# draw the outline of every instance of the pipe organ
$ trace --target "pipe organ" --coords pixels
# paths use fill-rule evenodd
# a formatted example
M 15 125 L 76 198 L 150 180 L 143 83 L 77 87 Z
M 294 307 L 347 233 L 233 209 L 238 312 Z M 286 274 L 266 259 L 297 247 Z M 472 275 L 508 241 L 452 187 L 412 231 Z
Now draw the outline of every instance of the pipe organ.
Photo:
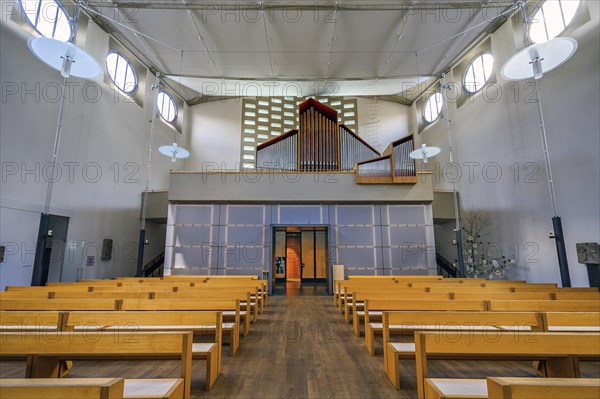
M 414 143 L 413 136 L 411 135 L 390 144 L 386 149 L 383 156 L 365 161 L 358 162 L 357 167 L 357 182 L 364 183 L 412 183 L 416 182 L 416 168 L 415 161 L 410 158 L 410 154 L 414 149 Z
M 340 170 L 352 170 L 358 162 L 381 156 L 380 154 L 344 125 L 339 125 L 340 149 Z
M 338 123 L 337 111 L 311 98 L 299 105 L 299 128 L 262 144 L 257 147 L 257 165 L 258 169 L 295 170 L 308 172 L 331 171 L 352 171 L 358 162 L 381 156 L 380 153 L 345 126 Z

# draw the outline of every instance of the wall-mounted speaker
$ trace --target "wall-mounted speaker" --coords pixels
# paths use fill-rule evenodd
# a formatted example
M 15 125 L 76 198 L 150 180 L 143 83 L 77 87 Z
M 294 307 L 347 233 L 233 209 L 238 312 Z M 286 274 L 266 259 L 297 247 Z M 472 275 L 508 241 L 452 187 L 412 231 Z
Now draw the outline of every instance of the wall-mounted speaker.
M 103 242 L 101 254 L 101 260 L 103 261 L 107 261 L 111 259 L 112 257 L 112 250 L 113 240 L 111 239 L 104 239 Z

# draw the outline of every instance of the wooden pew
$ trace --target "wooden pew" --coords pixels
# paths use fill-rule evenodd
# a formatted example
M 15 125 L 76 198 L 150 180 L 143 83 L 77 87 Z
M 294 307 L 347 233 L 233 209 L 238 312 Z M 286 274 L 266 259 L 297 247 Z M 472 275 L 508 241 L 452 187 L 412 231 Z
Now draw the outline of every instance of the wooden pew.
M 507 293 L 514 292 L 515 288 L 512 286 L 507 285 L 505 286 L 499 286 L 487 287 L 468 284 L 459 286 L 460 285 L 450 285 L 447 284 L 443 285 L 431 285 L 426 287 L 428 292 L 441 292 L 464 293 L 470 292 L 479 293 Z
M 583 300 L 600 301 L 600 292 L 580 292 L 558 291 L 553 292 L 554 299 L 559 300 Z
M 102 285 L 109 286 L 121 286 L 122 283 L 120 281 L 113 279 L 83 279 L 76 282 L 47 282 L 46 286 L 53 287 L 58 287 L 81 286 L 90 286 L 94 285 L 98 286 Z
M 521 378 L 489 377 L 487 380 L 487 391 L 489 399 L 546 399 L 550 398 L 555 399 L 596 399 L 600 397 L 600 379 L 596 378 Z
M 547 330 L 550 332 L 600 332 L 600 313 L 596 312 L 546 312 L 546 316 Z
M 450 293 L 430 293 L 420 289 L 400 287 L 395 288 L 391 288 L 356 288 L 344 294 L 343 309 L 343 313 L 347 322 L 350 322 L 350 315 L 354 315 L 355 311 L 363 308 L 365 299 L 371 295 L 377 295 L 373 299 L 386 299 L 385 295 L 393 296 L 395 298 L 388 298 L 392 299 L 429 298 L 432 299 L 451 299 Z M 358 294 L 358 299 L 354 296 Z
M 120 291 L 96 291 L 92 292 L 81 293 L 75 292 L 59 292 L 51 293 L 52 295 L 51 299 L 81 299 L 85 300 L 98 299 L 110 299 L 114 300 L 119 299 L 152 299 L 154 296 L 154 292 L 146 292 L 142 291 L 138 292 Z
M 91 299 L 87 300 L 81 299 L 58 299 L 44 300 L 22 299 L 4 299 L 0 301 L 0 310 L 39 311 L 44 311 L 48 310 L 61 311 L 79 310 L 84 311 L 101 311 L 120 310 L 121 300 L 103 299 Z
M 224 280 L 235 279 L 246 279 L 257 280 L 259 279 L 257 275 L 211 275 L 206 277 L 207 280 L 214 279 Z
M 393 279 L 385 279 L 381 281 L 376 280 L 372 281 L 361 279 L 356 279 L 352 280 L 334 280 L 333 286 L 334 290 L 333 301 L 334 299 L 334 306 L 338 307 L 342 314 L 342 304 L 340 302 L 346 293 L 344 288 L 348 286 L 351 292 L 354 289 L 360 289 L 362 290 L 376 288 L 394 288 L 399 287 L 398 282 Z M 408 287 L 408 283 L 404 283 L 400 286 Z
M 419 300 L 448 300 L 452 298 L 449 293 L 434 293 L 424 292 L 408 293 L 404 291 L 389 291 L 370 292 L 351 292 L 352 302 L 344 304 L 346 321 L 350 322 L 349 314 L 352 313 L 352 322 L 354 331 L 357 336 L 360 336 L 360 320 L 364 318 L 364 301 L 368 299 L 375 300 L 410 300 L 414 301 Z
M 252 321 L 258 321 L 259 304 L 255 299 L 259 296 L 257 287 L 247 288 L 234 288 L 225 290 L 220 287 L 194 287 L 180 288 L 177 292 L 169 293 L 155 293 L 154 299 L 200 299 L 210 297 L 214 299 L 240 299 L 240 308 L 242 312 L 242 319 L 252 316 Z
M 600 312 L 600 302 L 593 301 L 561 300 L 541 300 L 537 301 L 525 300 L 520 301 L 518 300 L 492 300 L 488 302 L 488 309 L 491 311 L 544 311 L 567 312 Z
M 375 299 L 371 300 L 367 299 L 364 303 L 364 318 L 365 326 L 370 323 L 375 320 L 381 320 L 384 311 L 468 311 L 481 312 L 487 310 L 485 301 L 435 300 L 390 300 L 386 299 L 380 300 Z M 357 325 L 353 326 L 354 329 L 360 331 L 360 319 L 356 318 Z M 365 327 L 365 336 L 372 333 L 367 331 Z
M 420 276 L 413 275 L 415 276 L 407 275 L 398 275 L 394 276 L 390 276 L 395 280 L 396 280 L 400 282 L 405 281 L 440 281 L 445 279 L 441 276 L 437 275 L 418 275 Z
M 241 288 L 257 288 L 258 292 L 256 300 L 258 301 L 259 309 L 259 313 L 262 313 L 268 302 L 268 282 L 264 280 L 236 279 L 229 280 L 223 279 L 210 279 L 205 281 L 204 285 L 211 287 L 219 287 L 225 289 L 237 290 Z M 200 286 L 197 283 L 196 286 Z
M 490 332 L 490 336 L 494 336 L 495 331 L 505 330 L 507 326 L 526 326 L 529 331 L 536 332 L 543 331 L 545 327 L 545 319 L 543 313 L 524 312 L 504 313 L 476 312 L 464 312 L 460 311 L 452 312 L 404 312 L 392 311 L 383 313 L 383 328 L 384 368 L 389 379 L 397 390 L 401 387 L 398 372 L 398 362 L 400 358 L 414 359 L 415 353 L 415 343 L 400 343 L 391 341 L 391 334 L 411 334 L 417 331 L 436 331 L 448 334 L 443 338 L 451 340 L 458 334 L 469 334 L 473 332 Z
M 193 332 L 156 332 L 150 333 L 138 332 L 133 336 L 119 332 L 104 331 L 100 334 L 95 334 L 71 332 L 56 333 L 43 339 L 39 339 L 39 333 L 0 333 L 0 358 L 21 356 L 27 358 L 26 378 L 57 378 L 61 373 L 61 359 L 71 360 L 84 359 L 89 360 L 108 359 L 130 360 L 135 359 L 162 358 L 177 359 L 181 361 L 180 374 L 184 387 L 184 398 L 190 399 Z M 206 383 L 207 390 L 213 385 L 217 377 L 216 370 L 216 343 L 213 352 L 208 361 Z M 159 385 L 165 380 L 150 380 Z
M 212 350 L 213 343 L 217 344 L 217 372 L 220 373 L 222 345 L 222 313 L 217 311 L 179 311 L 167 312 L 145 311 L 115 311 L 111 312 L 69 312 L 65 318 L 65 330 L 78 332 L 85 331 L 91 332 L 118 331 L 134 335 L 138 332 L 167 331 L 189 331 L 200 334 L 212 333 L 215 339 L 209 343 L 194 343 L 192 347 L 193 358 L 207 358 Z M 236 335 L 232 334 L 232 348 L 235 344 L 237 350 L 237 339 L 234 343 L 233 339 L 239 338 L 239 332 L 235 329 Z
M 541 291 L 531 292 L 492 292 L 451 292 L 453 299 L 460 300 L 551 300 L 555 299 L 552 292 L 545 292 Z
M 573 287 L 565 288 L 555 287 L 555 284 L 544 285 L 540 284 L 528 284 L 521 286 L 515 286 L 514 289 L 517 292 L 547 291 L 558 292 L 598 292 L 598 289 L 591 287 Z
M 428 376 L 428 360 L 432 358 L 454 359 L 535 360 L 546 360 L 545 371 L 547 377 L 555 377 L 568 378 L 579 377 L 579 370 L 578 355 L 600 357 L 600 333 L 580 333 L 576 334 L 558 333 L 536 333 L 508 331 L 481 332 L 471 331 L 467 334 L 455 334 L 450 340 L 445 332 L 420 332 L 415 332 L 415 352 L 418 395 L 421 399 L 425 398 L 425 380 Z M 388 356 L 388 373 L 398 374 L 397 362 L 392 362 L 398 356 Z
M 117 287 L 111 286 L 94 286 L 90 287 L 93 292 L 154 292 L 172 292 L 177 291 L 178 288 L 177 285 L 173 285 L 169 284 L 165 285 L 140 285 L 142 284 L 134 286 L 121 286 Z
M 47 299 L 51 298 L 54 293 L 47 291 L 40 291 L 12 290 L 10 291 L 6 291 L 0 292 L 0 300 L 13 298 L 16 299 L 36 299 L 40 300 Z
M 419 295 L 429 293 L 425 288 L 413 288 L 408 286 L 404 283 L 398 283 L 393 286 L 379 286 L 355 287 L 342 284 L 340 286 L 344 292 L 340 295 L 339 304 L 340 309 L 347 322 L 350 322 L 350 314 L 354 307 L 353 304 L 353 292 L 375 292 L 401 294 L 412 294 Z M 364 298 L 358 300 L 356 304 L 358 306 L 363 306 Z M 445 297 L 449 297 L 447 293 L 443 293 Z
M 71 285 L 51 286 L 7 286 L 5 289 L 6 292 L 17 291 L 42 292 L 72 291 L 81 292 L 86 292 L 90 290 L 89 286 L 81 284 L 69 284 Z
M 0 313 L 0 332 L 23 332 L 46 331 L 61 331 L 64 327 L 64 317 L 65 313 L 56 311 L 6 311 L 2 310 Z
M 225 320 L 232 320 L 241 329 L 240 319 L 241 321 L 240 300 L 213 300 L 199 301 L 191 299 L 168 299 L 160 300 L 156 299 L 148 300 L 123 299 L 121 310 L 128 311 L 132 310 L 139 311 L 221 311 Z M 250 327 L 249 318 L 246 316 L 243 327 L 243 334 L 245 337 L 249 333 Z
M 359 290 L 365 291 L 370 290 L 385 289 L 410 288 L 409 283 L 405 282 L 399 283 L 394 279 L 378 281 L 379 280 L 372 281 L 357 279 L 355 280 L 338 280 L 334 281 L 334 305 L 338 307 L 340 313 L 343 313 L 343 304 L 352 300 L 351 295 L 352 291 Z
M 449 379 L 443 378 L 425 379 L 425 399 L 449 399 L 453 398 L 470 399 L 579 399 L 597 399 L 600 395 L 600 379 L 594 378 L 534 378 L 512 377 L 490 377 L 486 379 Z
M 21 379 L 0 379 L 0 398 L 7 399 L 37 399 L 41 398 L 48 399 L 119 399 L 124 398 L 124 386 L 125 380 L 121 378 L 87 378 L 81 379 L 77 378 L 65 379 Z M 178 396 L 171 396 L 172 399 Z

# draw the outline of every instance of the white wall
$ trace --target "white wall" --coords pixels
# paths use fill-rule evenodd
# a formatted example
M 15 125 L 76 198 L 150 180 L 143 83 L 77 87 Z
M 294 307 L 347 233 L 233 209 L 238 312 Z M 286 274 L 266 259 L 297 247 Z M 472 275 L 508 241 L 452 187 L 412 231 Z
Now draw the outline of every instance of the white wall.
M 230 170 L 240 170 L 241 136 L 242 99 L 229 99 L 201 104 L 189 107 L 191 132 L 189 142 L 193 157 L 186 161 L 186 170 L 203 170 L 216 168 Z
M 70 217 L 68 241 L 81 240 L 86 242 L 85 255 L 97 256 L 95 266 L 84 267 L 83 278 L 98 278 L 133 275 L 136 267 L 138 234 L 140 225 L 139 214 L 141 192 L 145 186 L 147 147 L 151 109 L 151 92 L 147 88 L 145 108 L 115 93 L 104 83 L 90 83 L 72 78 L 73 97 L 67 100 L 58 162 L 63 172 L 54 187 L 51 213 Z M 43 64 L 30 53 L 25 40 L 30 35 L 10 20 L 0 23 L 2 56 L 0 63 L 0 79 L 3 85 L 0 124 L 2 179 L 1 184 L 2 216 L 0 223 L 0 242 L 25 244 L 27 249 L 35 248 L 40 213 L 43 209 L 47 182 L 42 176 L 51 158 L 58 108 L 56 91 L 62 83 L 60 75 Z M 33 256 L 24 256 L 21 252 L 8 255 L 0 267 L 0 290 L 6 284 L 30 284 Z M 108 50 L 108 35 L 90 21 L 85 38 L 85 46 L 104 66 L 104 57 Z M 169 159 L 154 151 L 150 189 L 166 188 L 168 184 L 168 170 L 173 167 Z M 156 255 L 155 251 L 164 249 L 164 228 L 150 226 L 148 235 L 152 242 L 158 241 L 160 245 L 148 249 L 146 260 Z M 173 131 L 162 122 L 157 122 L 154 148 L 172 142 Z M 99 250 L 104 238 L 113 238 L 115 251 L 111 261 L 101 262 Z M 138 70 L 138 75 L 150 73 Z M 32 91 L 25 95 L 23 89 Z M 72 177 L 68 165 L 72 165 Z
M 461 167 L 462 175 L 457 184 L 463 207 L 485 210 L 490 214 L 495 232 L 491 238 L 498 241 L 509 257 L 515 257 L 518 263 L 510 277 L 525 279 L 532 282 L 560 282 L 555 242 L 547 237 L 552 228 L 551 218 L 553 213 L 549 195 L 540 137 L 537 104 L 524 101 L 531 90 L 524 81 L 518 85 L 506 81 L 497 73 L 498 85 L 503 95 L 495 99 L 497 91 L 490 90 L 487 97 L 481 94 L 474 97 L 472 102 L 456 109 L 455 104 L 450 104 L 450 113 L 453 123 L 454 159 Z M 600 242 L 600 209 L 598 198 L 600 191 L 600 159 L 597 154 L 600 146 L 598 110 L 600 106 L 599 97 L 598 2 L 587 1 L 584 5 L 588 7 L 592 20 L 569 34 L 579 41 L 579 49 L 572 59 L 560 68 L 545 75 L 540 84 L 559 213 L 563 220 L 571 279 L 574 286 L 588 286 L 586 267 L 577 263 L 575 242 Z M 492 48 L 496 63 L 496 72 L 517 50 L 510 21 L 492 35 Z M 448 161 L 446 120 L 440 119 L 418 136 L 417 141 L 441 147 L 443 153 L 435 159 L 444 166 Z M 445 237 L 436 237 L 439 242 L 451 240 L 451 229 L 436 229 L 436 233 L 446 231 Z M 441 189 L 450 189 L 452 185 L 442 179 L 435 186 Z M 496 182 L 495 172 L 499 166 L 503 176 Z M 473 179 L 469 178 L 469 162 L 473 162 Z M 450 74 L 447 80 L 459 82 L 461 77 L 454 77 Z M 521 93 L 515 98 L 516 86 Z M 415 105 L 412 117 L 417 118 Z
M 186 170 L 203 170 L 217 167 L 221 169 L 235 170 L 239 169 L 241 145 L 242 99 L 231 99 L 205 103 L 189 107 L 190 129 L 190 149 L 193 155 L 185 164 Z M 358 98 L 358 114 L 359 128 L 357 133 L 377 149 L 382 151 L 391 142 L 409 134 L 410 107 L 386 101 Z
M 359 124 L 357 133 L 379 151 L 381 152 L 392 142 L 411 134 L 409 123 L 411 116 L 411 108 L 401 104 L 375 99 L 357 98 L 358 116 L 358 120 Z

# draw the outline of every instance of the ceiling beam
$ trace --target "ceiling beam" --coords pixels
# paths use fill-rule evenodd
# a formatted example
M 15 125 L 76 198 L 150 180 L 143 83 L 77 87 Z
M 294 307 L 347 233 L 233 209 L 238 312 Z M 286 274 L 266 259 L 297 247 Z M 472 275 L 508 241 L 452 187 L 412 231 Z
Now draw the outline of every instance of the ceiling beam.
M 416 11 L 427 10 L 441 10 L 448 9 L 453 10 L 460 9 L 501 8 L 513 5 L 514 1 L 463 1 L 417 2 L 406 0 L 402 1 L 356 4 L 347 4 L 339 5 L 338 11 L 398 11 L 411 9 Z M 307 11 L 333 11 L 336 7 L 335 2 L 318 3 L 314 2 L 306 3 L 271 3 L 253 2 L 243 5 L 238 2 L 224 3 L 207 3 L 203 1 L 188 1 L 190 9 L 209 12 L 245 10 L 252 11 L 267 10 L 282 11 L 286 10 Z M 117 7 L 132 9 L 152 9 L 175 10 L 186 10 L 188 6 L 170 1 L 135 2 L 127 1 L 117 1 Z M 99 8 L 113 8 L 116 6 L 102 1 L 91 1 L 87 4 Z

